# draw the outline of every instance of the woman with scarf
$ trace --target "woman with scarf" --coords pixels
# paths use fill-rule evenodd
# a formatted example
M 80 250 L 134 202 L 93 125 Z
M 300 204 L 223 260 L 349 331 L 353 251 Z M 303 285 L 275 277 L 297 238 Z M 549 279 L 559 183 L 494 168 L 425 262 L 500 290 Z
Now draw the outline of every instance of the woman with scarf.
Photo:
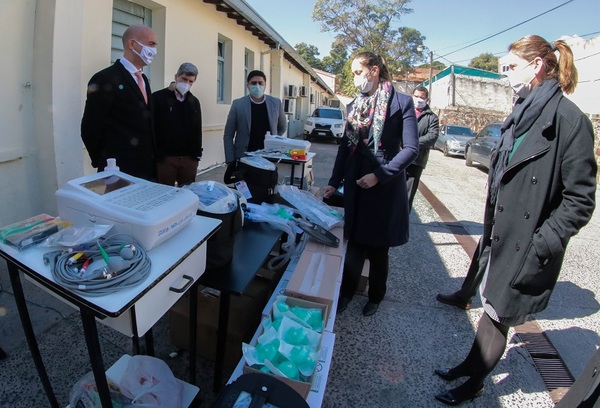
M 557 281 L 568 242 L 590 219 L 594 210 L 597 166 L 594 155 L 594 136 L 591 121 L 563 93 L 572 93 L 577 83 L 577 74 L 571 49 L 562 39 L 551 43 L 534 34 L 515 41 L 509 48 L 507 77 L 518 98 L 515 107 L 502 126 L 502 135 L 491 162 L 482 236 L 473 262 L 483 262 L 483 275 L 480 291 L 484 312 L 479 322 L 472 348 L 463 362 L 453 368 L 434 370 L 437 375 L 447 381 L 468 377 L 464 383 L 434 397 L 447 405 L 455 406 L 479 396 L 483 393 L 484 380 L 497 364 L 504 353 L 509 327 L 525 323 L 531 314 L 544 310 Z
M 409 235 L 409 212 L 405 170 L 418 155 L 418 134 L 412 97 L 396 92 L 391 83 L 388 70 L 382 58 L 372 52 L 362 52 L 353 59 L 351 68 L 359 95 L 347 106 L 348 118 L 344 136 L 340 144 L 330 180 L 322 192 L 326 199 L 344 182 L 344 235 L 347 240 L 347 246 L 338 312 L 344 311 L 357 288 L 365 260 L 370 260 L 368 301 L 363 310 L 363 315 L 369 316 L 375 313 L 386 292 L 389 248 L 407 243 Z

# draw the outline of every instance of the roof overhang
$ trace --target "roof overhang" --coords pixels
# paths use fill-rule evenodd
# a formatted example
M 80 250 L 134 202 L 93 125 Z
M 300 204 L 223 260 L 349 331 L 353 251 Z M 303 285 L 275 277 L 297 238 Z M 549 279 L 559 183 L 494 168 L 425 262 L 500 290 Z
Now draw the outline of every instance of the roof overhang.
M 334 95 L 333 91 L 327 85 L 316 73 L 310 65 L 297 53 L 293 47 L 289 44 L 252 8 L 242 0 L 201 0 L 205 3 L 215 5 L 216 10 L 225 14 L 231 19 L 236 21 L 238 25 L 242 26 L 253 35 L 262 41 L 272 49 L 282 49 L 284 52 L 284 58 L 301 71 L 309 75 L 315 84 L 322 88 L 324 91 Z

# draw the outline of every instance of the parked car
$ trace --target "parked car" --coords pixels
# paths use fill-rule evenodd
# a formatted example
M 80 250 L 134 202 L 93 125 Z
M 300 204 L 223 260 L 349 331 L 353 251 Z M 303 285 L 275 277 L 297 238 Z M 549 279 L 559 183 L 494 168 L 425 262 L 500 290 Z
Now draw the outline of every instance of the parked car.
M 462 157 L 464 154 L 465 144 L 469 139 L 473 137 L 473 133 L 470 127 L 447 124 L 444 124 L 440 126 L 439 136 L 434 146 L 434 148 L 442 151 L 445 156 L 453 155 Z
M 317 107 L 311 115 L 306 118 L 304 125 L 304 138 L 309 141 L 313 138 L 334 139 L 339 144 L 344 132 L 345 124 L 346 123 L 344 111 L 340 108 L 330 107 Z
M 490 164 L 490 160 L 492 152 L 500 138 L 501 134 L 501 127 L 504 122 L 492 122 L 484 127 L 476 136 L 469 140 L 466 144 L 464 156 L 465 158 L 465 164 L 472 167 L 474 162 L 478 163 L 489 170 Z

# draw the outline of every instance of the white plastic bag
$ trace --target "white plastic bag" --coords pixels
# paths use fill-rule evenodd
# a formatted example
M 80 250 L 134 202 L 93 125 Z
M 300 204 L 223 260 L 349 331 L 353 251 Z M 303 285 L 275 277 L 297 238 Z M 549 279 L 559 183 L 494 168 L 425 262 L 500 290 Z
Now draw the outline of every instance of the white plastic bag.
M 175 378 L 167 364 L 163 361 L 155 357 L 140 355 L 136 355 L 131 357 L 121 379 L 119 385 L 123 394 L 132 399 L 132 406 L 143 408 L 180 408 L 182 403 L 183 385 Z

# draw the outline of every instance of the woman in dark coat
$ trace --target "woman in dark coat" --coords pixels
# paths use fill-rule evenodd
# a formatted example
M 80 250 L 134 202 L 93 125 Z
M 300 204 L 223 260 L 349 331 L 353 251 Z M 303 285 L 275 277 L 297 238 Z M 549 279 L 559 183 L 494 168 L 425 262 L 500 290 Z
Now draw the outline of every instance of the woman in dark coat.
M 418 155 L 418 134 L 412 98 L 396 92 L 389 80 L 389 73 L 381 57 L 368 51 L 357 55 L 352 62 L 354 81 L 360 93 L 347 108 L 348 118 L 345 133 L 339 148 L 330 180 L 323 193 L 326 199 L 343 183 L 345 216 L 344 235 L 348 241 L 338 311 L 342 312 L 350 301 L 358 285 L 365 259 L 370 260 L 369 281 L 369 300 L 362 311 L 365 316 L 374 314 L 385 295 L 388 270 L 388 253 L 390 247 L 402 245 L 408 241 L 409 215 L 405 170 Z
M 531 35 L 518 40 L 509 47 L 509 69 L 507 73 L 511 86 L 519 98 L 512 112 L 503 124 L 501 140 L 492 158 L 492 165 L 489 171 L 489 187 L 484 218 L 484 230 L 479 246 L 489 248 L 487 260 L 482 259 L 484 274 L 480 290 L 484 309 L 471 351 L 463 362 L 454 368 L 435 370 L 437 375 L 448 381 L 463 377 L 469 377 L 462 385 L 435 396 L 439 401 L 453 406 L 481 395 L 485 378 L 497 364 L 504 352 L 509 328 L 525 322 L 531 314 L 544 310 L 557 281 L 568 242 L 591 218 L 595 205 L 595 193 L 597 168 L 593 150 L 594 138 L 591 122 L 563 93 L 572 93 L 577 83 L 577 72 L 574 65 L 572 51 L 564 41 L 559 40 L 551 44 L 539 36 Z

